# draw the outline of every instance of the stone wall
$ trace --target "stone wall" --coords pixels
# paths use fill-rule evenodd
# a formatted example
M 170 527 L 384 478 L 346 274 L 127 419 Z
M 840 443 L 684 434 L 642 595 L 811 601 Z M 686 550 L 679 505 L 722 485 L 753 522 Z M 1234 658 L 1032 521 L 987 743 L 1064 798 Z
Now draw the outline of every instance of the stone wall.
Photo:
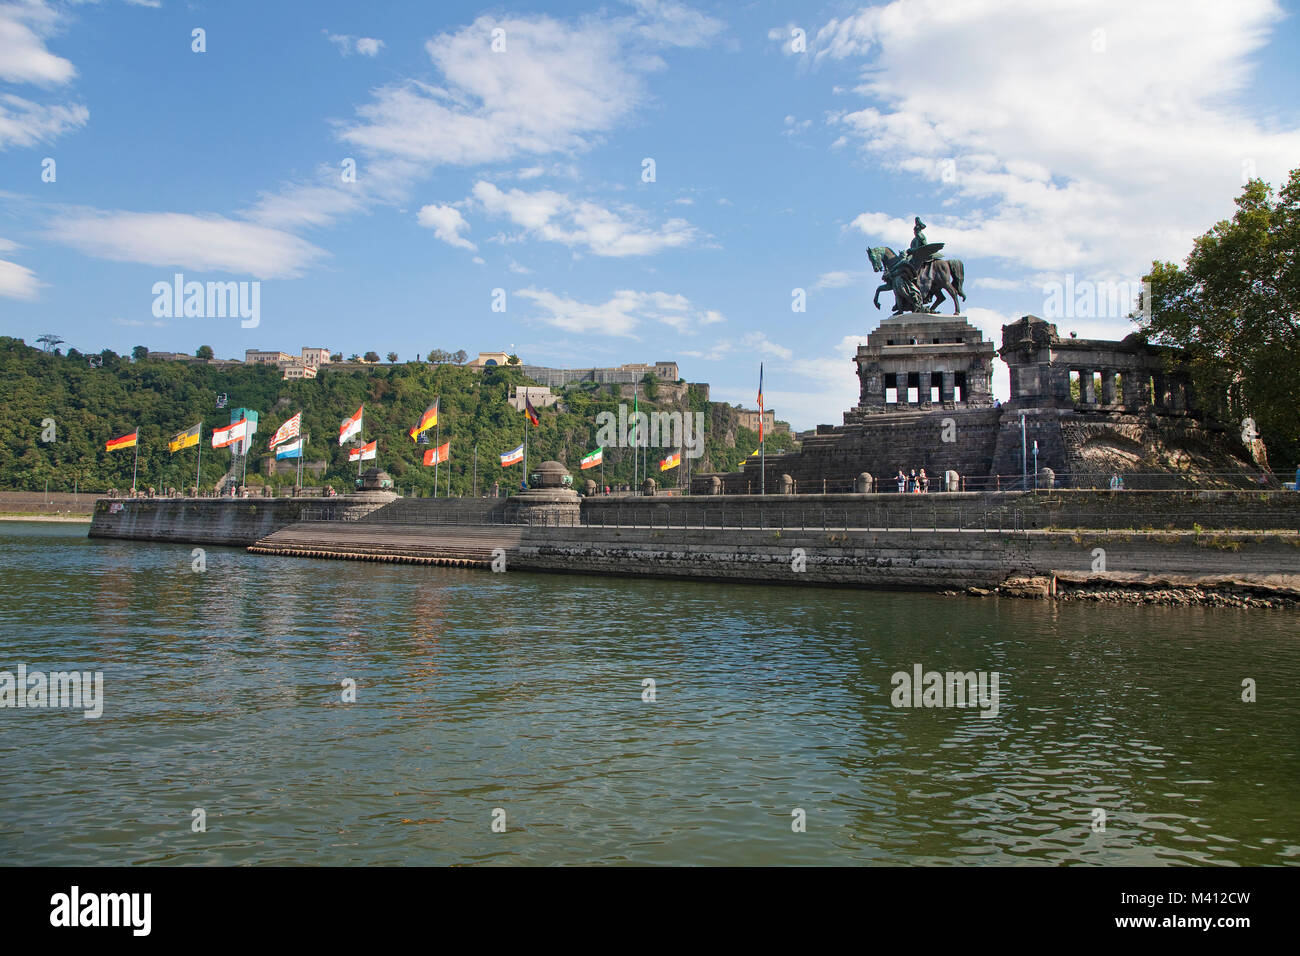
M 102 498 L 95 503 L 88 537 L 186 542 L 198 544 L 246 546 L 273 532 L 328 508 L 340 516 L 361 517 L 394 497 L 374 493 L 321 498 L 244 499 L 240 498 Z

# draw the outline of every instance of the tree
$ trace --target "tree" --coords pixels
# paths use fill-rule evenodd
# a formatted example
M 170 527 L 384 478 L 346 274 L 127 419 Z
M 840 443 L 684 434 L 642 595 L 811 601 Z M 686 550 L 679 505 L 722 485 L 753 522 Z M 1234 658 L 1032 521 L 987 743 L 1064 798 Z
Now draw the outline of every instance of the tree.
M 330 359 L 331 362 L 343 362 L 343 356 L 341 352 L 331 354 Z
M 211 346 L 207 345 L 202 345 L 197 349 L 195 354 L 197 358 L 205 360 L 212 360 L 214 357 L 214 352 Z
M 508 355 L 507 364 L 509 365 L 516 366 L 521 364 L 519 357 L 514 354 Z
M 434 349 L 429 352 L 427 356 L 427 361 L 431 364 L 443 364 L 451 361 L 452 357 L 451 353 L 440 349 Z
M 452 360 L 458 365 L 463 365 L 466 361 L 468 357 L 467 352 L 462 349 L 457 351 L 452 355 Z
M 1157 343 L 1183 347 L 1192 366 L 1195 386 L 1204 394 L 1229 394 L 1232 415 L 1253 418 L 1276 464 L 1294 464 L 1300 456 L 1300 403 L 1296 399 L 1296 384 L 1300 379 L 1300 232 L 1300 169 L 1295 169 L 1275 200 L 1273 190 L 1261 180 L 1250 180 L 1236 201 L 1236 213 L 1196 240 L 1183 268 L 1169 262 L 1154 262 L 1147 279 L 1151 284 L 1150 315 L 1138 320 L 1141 330 Z
M 147 360 L 149 353 L 147 347 L 141 345 L 137 345 L 132 350 L 132 359 L 137 362 Z
M 359 362 L 362 358 L 356 353 L 352 353 L 348 358 L 348 362 Z
M 650 399 L 657 399 L 657 390 L 658 378 L 651 372 L 647 372 L 643 377 L 642 381 L 645 396 Z
M 378 353 L 374 351 L 367 351 L 364 356 L 364 361 L 368 363 L 375 363 L 379 362 L 380 357 Z
M 387 359 L 389 363 L 397 363 L 399 355 L 395 351 L 391 351 L 387 353 Z

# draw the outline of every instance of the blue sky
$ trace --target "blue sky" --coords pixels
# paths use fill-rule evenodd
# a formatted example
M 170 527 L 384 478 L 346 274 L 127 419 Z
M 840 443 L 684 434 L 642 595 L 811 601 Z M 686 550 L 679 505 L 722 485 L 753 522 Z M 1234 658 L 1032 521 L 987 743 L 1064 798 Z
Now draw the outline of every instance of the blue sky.
M 889 311 L 875 311 L 866 245 L 907 245 L 913 215 L 966 266 L 966 313 L 997 343 L 999 326 L 1027 313 L 1046 314 L 1049 288 L 1091 282 L 1127 289 L 1153 258 L 1182 260 L 1195 236 L 1229 213 L 1246 174 L 1277 183 L 1300 162 L 1299 46 L 1294 7 L 1276 2 L 965 0 L 863 4 L 614 2 L 513 4 L 174 2 L 0 0 L 0 332 L 28 340 L 53 331 L 82 351 L 214 347 L 220 356 L 320 344 L 344 352 L 514 349 L 527 362 L 566 366 L 677 359 L 687 380 L 712 382 L 714 398 L 752 405 L 762 360 L 768 405 L 799 428 L 832 421 L 857 400 L 852 351 Z M 179 271 L 190 281 L 260 281 L 261 324 L 246 329 L 234 318 L 156 318 L 152 286 Z M 1119 338 L 1132 329 L 1119 313 L 1084 298 L 1053 318 L 1064 332 Z M 806 312 L 792 312 L 794 289 L 806 292 Z M 491 311 L 496 288 L 506 290 L 506 311 Z M 205 30 L 206 51 L 193 52 L 193 29 Z M 344 160 L 356 161 L 356 182 L 343 180 Z M 654 159 L 654 182 L 643 182 L 644 159 Z

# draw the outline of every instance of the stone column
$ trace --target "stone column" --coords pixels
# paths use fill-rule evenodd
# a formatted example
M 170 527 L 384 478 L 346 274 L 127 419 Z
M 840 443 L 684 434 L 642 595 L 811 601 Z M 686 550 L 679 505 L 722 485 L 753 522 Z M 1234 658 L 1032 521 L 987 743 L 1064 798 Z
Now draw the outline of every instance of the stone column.
M 1115 373 L 1113 369 L 1102 370 L 1101 376 L 1102 395 L 1101 400 L 1104 405 L 1114 405 L 1116 400 L 1115 391 Z
M 955 402 L 955 373 L 952 371 L 942 371 L 942 382 L 940 394 L 941 401 L 947 403 Z
M 1136 410 L 1141 404 L 1141 393 L 1142 373 L 1137 369 L 1130 369 L 1123 372 L 1122 388 L 1124 404 L 1128 410 Z
M 1092 370 L 1080 371 L 1080 399 L 1083 404 L 1091 405 L 1096 404 L 1096 399 L 1094 378 Z
M 931 377 L 932 373 L 928 371 L 918 372 L 918 402 L 922 408 L 928 409 L 932 406 L 931 393 Z

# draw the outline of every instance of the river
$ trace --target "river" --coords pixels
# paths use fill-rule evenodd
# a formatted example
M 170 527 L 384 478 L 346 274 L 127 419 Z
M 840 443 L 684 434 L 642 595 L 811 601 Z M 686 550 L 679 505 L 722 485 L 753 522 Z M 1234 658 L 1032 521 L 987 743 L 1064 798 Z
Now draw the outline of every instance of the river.
M 7 864 L 1295 864 L 1300 861 L 1300 629 L 1293 611 L 1107 606 L 843 590 L 525 574 L 251 556 L 239 549 L 87 539 L 85 525 L 0 524 L 0 670 L 103 672 L 102 717 L 69 708 L 0 708 L 0 856 Z M 894 674 L 921 670 L 997 672 L 996 715 L 990 707 L 894 707 Z M 1246 679 L 1256 682 L 1257 701 L 1242 701 Z

